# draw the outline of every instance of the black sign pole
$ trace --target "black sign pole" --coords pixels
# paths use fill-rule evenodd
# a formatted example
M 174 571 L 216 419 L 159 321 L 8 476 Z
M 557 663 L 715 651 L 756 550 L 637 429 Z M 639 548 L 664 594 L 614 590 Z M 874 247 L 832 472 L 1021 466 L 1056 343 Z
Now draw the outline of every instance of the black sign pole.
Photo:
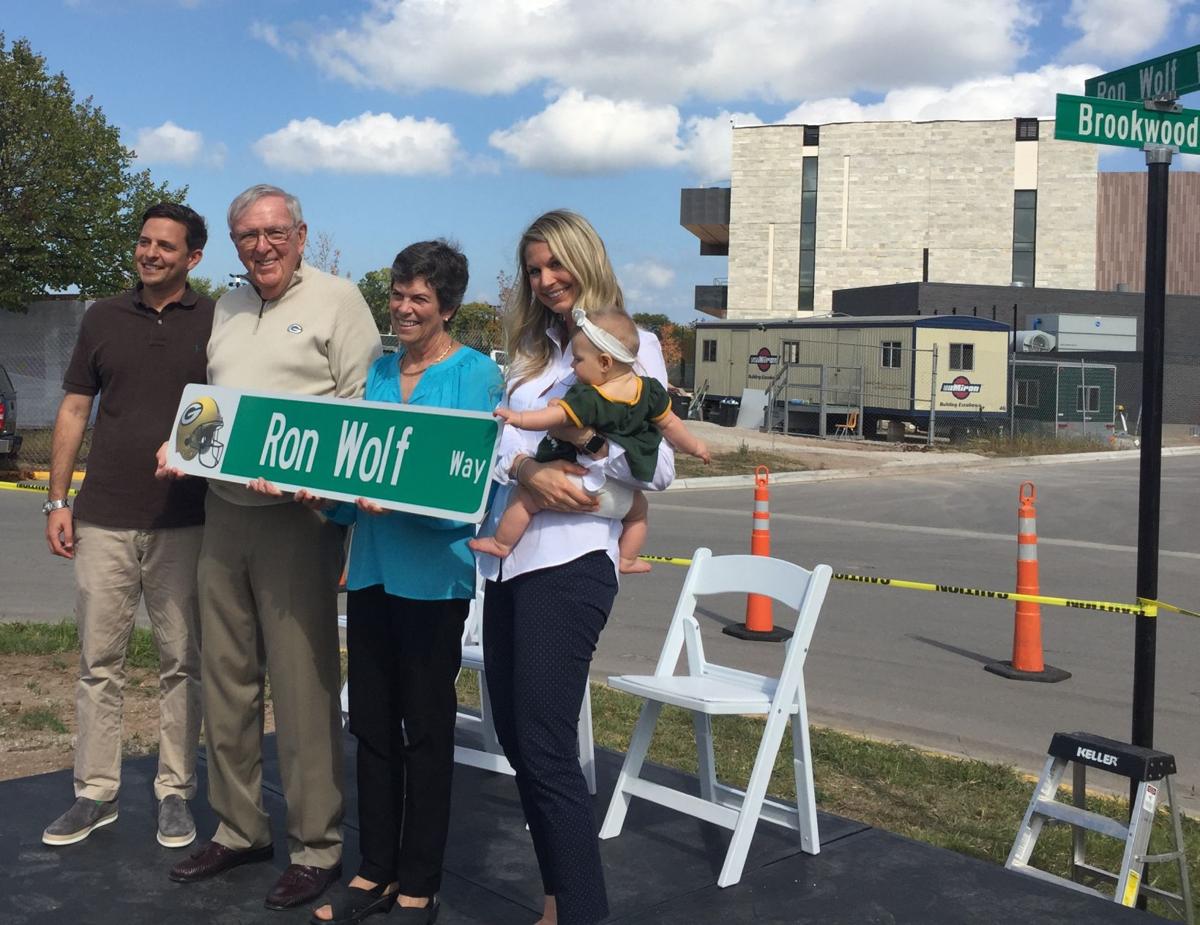
M 1166 146 L 1147 146 L 1145 154 L 1148 168 L 1145 309 L 1143 325 L 1143 367 L 1137 572 L 1136 581 L 1138 599 L 1157 600 L 1158 588 L 1164 332 L 1166 281 L 1169 172 L 1173 149 Z M 1156 618 L 1142 615 L 1135 618 L 1132 743 L 1144 747 L 1153 747 L 1156 652 Z

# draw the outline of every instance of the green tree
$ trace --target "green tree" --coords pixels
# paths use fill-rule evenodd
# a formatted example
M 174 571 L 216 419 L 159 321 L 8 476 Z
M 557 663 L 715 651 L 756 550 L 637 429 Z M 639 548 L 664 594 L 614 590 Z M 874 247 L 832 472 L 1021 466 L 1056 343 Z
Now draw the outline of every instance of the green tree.
M 639 312 L 632 314 L 632 318 L 637 325 L 661 338 L 661 333 L 664 327 L 670 327 L 672 323 L 667 315 L 659 313 L 645 313 Z
M 216 300 L 231 288 L 228 284 L 215 282 L 207 276 L 189 276 L 188 282 L 191 288 L 200 294 Z
M 18 311 L 42 293 L 77 288 L 86 295 L 106 295 L 126 287 L 133 277 L 132 252 L 142 210 L 157 200 L 183 201 L 187 187 L 171 191 L 165 184 L 155 185 L 148 171 L 132 172 L 133 153 L 121 143 L 118 129 L 108 124 L 102 112 L 89 98 L 78 103 L 64 74 L 48 75 L 44 58 L 34 53 L 28 41 L 18 39 L 8 49 L 0 32 L 0 306 Z
M 501 336 L 499 318 L 495 307 L 483 302 L 471 302 L 462 304 L 451 323 L 451 335 L 461 342 L 486 353 L 499 347 Z
M 383 334 L 390 333 L 391 329 L 388 307 L 389 294 L 391 283 L 391 268 L 389 266 L 380 269 L 368 272 L 358 281 L 357 285 L 369 307 L 376 322 L 378 330 Z

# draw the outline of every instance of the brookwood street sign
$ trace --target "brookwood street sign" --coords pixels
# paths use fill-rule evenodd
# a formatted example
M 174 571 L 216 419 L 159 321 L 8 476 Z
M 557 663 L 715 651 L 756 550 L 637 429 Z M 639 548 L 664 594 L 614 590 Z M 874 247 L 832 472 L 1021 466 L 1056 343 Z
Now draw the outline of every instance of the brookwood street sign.
M 1152 144 L 1177 146 L 1181 153 L 1200 154 L 1200 110 L 1183 110 L 1177 113 L 1147 110 L 1141 102 L 1128 102 L 1059 94 L 1056 99 L 1055 139 L 1140 148 Z
M 244 484 L 260 476 L 289 491 L 303 488 L 326 498 L 350 501 L 362 496 L 391 509 L 478 523 L 485 513 L 492 464 L 499 435 L 499 422 L 487 413 L 339 399 L 258 394 L 194 383 L 184 389 L 169 443 L 169 464 L 193 475 Z
M 1085 81 L 1085 95 L 1115 100 L 1137 101 L 1177 97 L 1200 89 L 1200 44 L 1117 70 Z

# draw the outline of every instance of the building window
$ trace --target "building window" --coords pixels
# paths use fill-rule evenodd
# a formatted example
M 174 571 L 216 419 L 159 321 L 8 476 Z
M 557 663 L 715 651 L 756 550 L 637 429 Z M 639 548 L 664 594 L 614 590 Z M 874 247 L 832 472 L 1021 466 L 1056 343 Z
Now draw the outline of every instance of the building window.
M 1016 118 L 1016 141 L 1037 141 L 1039 137 L 1039 121 L 1035 118 Z
M 1100 408 L 1100 386 L 1079 386 L 1077 389 L 1077 412 L 1088 413 L 1099 412 Z
M 702 354 L 704 362 L 715 362 L 717 358 L 717 343 L 716 339 L 705 339 L 702 343 Z
M 897 369 L 901 367 L 901 341 L 883 341 L 881 344 L 881 362 L 880 364 L 882 368 L 895 368 Z
M 803 157 L 802 162 L 801 207 L 801 220 L 800 233 L 798 310 L 811 311 L 814 307 L 815 277 L 815 230 L 817 205 L 818 157 Z
M 950 343 L 949 369 L 953 371 L 970 371 L 974 369 L 973 355 L 975 345 L 967 343 Z
M 1014 192 L 1013 253 L 1012 283 L 1027 286 L 1034 286 L 1037 213 L 1037 190 L 1019 190 Z
M 800 344 L 796 341 L 785 341 L 782 343 L 781 362 L 785 364 L 798 364 L 800 361 Z
M 803 144 L 806 146 L 819 146 L 820 126 L 816 125 L 805 125 L 803 129 Z
M 1023 407 L 1036 408 L 1039 404 L 1039 387 L 1040 383 L 1036 380 L 1016 380 L 1016 391 L 1015 404 L 1019 407 Z

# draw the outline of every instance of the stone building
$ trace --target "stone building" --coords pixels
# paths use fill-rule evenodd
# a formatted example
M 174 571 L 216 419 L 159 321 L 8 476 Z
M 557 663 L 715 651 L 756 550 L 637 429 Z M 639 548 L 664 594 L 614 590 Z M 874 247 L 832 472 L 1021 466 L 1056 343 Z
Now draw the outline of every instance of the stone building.
M 1096 283 L 1098 146 L 1054 141 L 1052 120 L 1009 119 L 992 121 L 872 122 L 838 124 L 745 126 L 733 129 L 731 188 L 683 190 L 680 223 L 700 238 L 702 254 L 728 255 L 728 282 L 697 287 L 696 308 L 722 318 L 799 318 L 830 313 L 835 289 L 916 281 L 1092 289 Z

